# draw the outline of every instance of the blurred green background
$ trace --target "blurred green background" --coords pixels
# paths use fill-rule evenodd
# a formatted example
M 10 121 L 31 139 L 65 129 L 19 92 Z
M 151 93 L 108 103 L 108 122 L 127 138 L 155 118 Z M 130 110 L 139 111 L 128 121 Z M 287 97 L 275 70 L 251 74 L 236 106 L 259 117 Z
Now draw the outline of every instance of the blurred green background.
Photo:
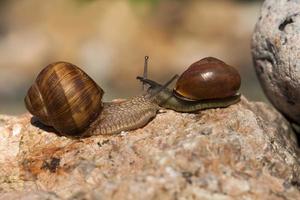
M 192 63 L 206 56 L 214 56 L 237 68 L 242 74 L 242 85 L 241 92 L 250 100 L 266 101 L 258 82 L 252 64 L 250 48 L 251 35 L 258 17 L 262 1 L 213 0 L 117 0 L 113 1 L 91 0 L 54 0 L 50 1 L 28 0 L 0 0 L 0 113 L 11 114 L 17 114 L 25 112 L 23 101 L 24 96 L 40 70 L 48 64 L 58 60 L 68 61 L 84 69 L 105 91 L 104 100 L 110 100 L 116 98 L 126 98 L 141 92 L 141 84 L 134 78 L 142 73 L 143 61 L 145 54 L 150 56 L 149 76 L 153 79 L 162 82 L 168 79 L 175 73 L 180 74 Z

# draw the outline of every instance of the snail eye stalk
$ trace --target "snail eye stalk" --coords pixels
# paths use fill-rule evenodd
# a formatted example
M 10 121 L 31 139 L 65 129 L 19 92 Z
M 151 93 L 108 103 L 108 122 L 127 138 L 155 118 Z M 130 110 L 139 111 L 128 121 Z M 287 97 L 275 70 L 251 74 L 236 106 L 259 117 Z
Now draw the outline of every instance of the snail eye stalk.
M 147 79 L 148 75 L 148 64 L 149 56 L 145 56 L 144 61 L 144 67 L 143 78 L 146 79 Z M 142 86 L 142 90 L 143 92 L 145 88 L 145 84 L 143 81 Z

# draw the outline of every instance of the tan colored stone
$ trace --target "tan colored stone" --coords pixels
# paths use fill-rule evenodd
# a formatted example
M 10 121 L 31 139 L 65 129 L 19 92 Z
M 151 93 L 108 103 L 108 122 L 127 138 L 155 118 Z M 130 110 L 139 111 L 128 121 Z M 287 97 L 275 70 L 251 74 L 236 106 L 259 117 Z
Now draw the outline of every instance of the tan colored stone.
M 30 123 L 31 115 L 27 114 L 20 116 L 0 116 L 0 186 L 1 190 L 0 199 L 69 199 L 199 199 L 295 199 L 300 198 L 300 193 L 298 189 L 300 172 L 296 140 L 288 123 L 277 111 L 263 103 L 250 103 L 243 97 L 241 102 L 224 109 L 211 109 L 193 114 L 179 113 L 172 111 L 160 112 L 148 125 L 140 129 L 111 136 L 98 136 L 82 139 L 75 139 L 59 136 L 52 132 L 38 128 Z

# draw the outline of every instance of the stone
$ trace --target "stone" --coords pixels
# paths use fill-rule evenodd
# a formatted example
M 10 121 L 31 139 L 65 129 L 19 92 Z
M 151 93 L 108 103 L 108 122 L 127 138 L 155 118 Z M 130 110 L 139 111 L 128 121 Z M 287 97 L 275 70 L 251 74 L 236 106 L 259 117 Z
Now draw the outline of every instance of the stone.
M 29 113 L 19 116 L 12 116 L 0 115 L 0 199 L 99 199 L 227 199 L 300 199 L 300 167 L 297 142 L 294 134 L 288 122 L 273 108 L 263 103 L 251 103 L 243 97 L 240 103 L 221 109 L 211 109 L 192 114 L 175 112 L 170 110 L 161 111 L 149 124 L 140 129 L 110 136 L 96 136 L 78 139 L 59 136 L 44 127 L 39 128 Z
M 267 97 L 276 108 L 291 121 L 297 124 L 300 124 L 300 50 L 300 0 L 266 0 L 263 5 L 261 11 L 261 15 L 258 20 L 252 39 L 252 52 L 254 65 L 260 82 Z

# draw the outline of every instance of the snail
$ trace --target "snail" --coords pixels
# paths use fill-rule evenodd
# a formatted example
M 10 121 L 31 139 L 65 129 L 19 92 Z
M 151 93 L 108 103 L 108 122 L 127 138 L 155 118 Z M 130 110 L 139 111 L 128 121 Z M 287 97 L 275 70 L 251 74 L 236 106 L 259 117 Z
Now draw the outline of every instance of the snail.
M 210 57 L 206 57 L 192 64 L 188 68 L 179 78 L 174 89 L 172 90 L 166 88 L 156 96 L 155 101 L 161 107 L 174 110 L 178 112 L 194 112 L 199 110 L 211 108 L 226 107 L 239 101 L 241 95 L 237 91 L 239 90 L 241 83 L 241 78 L 237 70 L 216 58 Z M 150 86 L 148 90 L 150 93 L 163 86 L 149 79 L 140 76 L 136 77 L 144 84 L 148 84 Z
M 30 113 L 38 118 L 42 123 L 55 129 L 61 134 L 66 136 L 83 137 L 94 135 L 102 135 L 115 134 L 125 131 L 139 128 L 147 124 L 151 119 L 155 117 L 159 109 L 163 108 L 172 109 L 179 112 L 193 112 L 208 108 L 226 107 L 239 101 L 241 96 L 237 92 L 240 85 L 240 76 L 236 70 L 215 58 L 205 58 L 191 65 L 179 78 L 174 89 L 170 90 L 168 87 L 178 76 L 176 75 L 163 85 L 147 78 L 146 70 L 148 57 L 145 57 L 145 69 L 143 77 L 137 77 L 143 84 L 149 86 L 147 90 L 142 94 L 121 102 L 102 102 L 102 98 L 104 91 L 82 70 L 73 64 L 66 62 L 58 62 L 50 64 L 43 69 L 37 77 L 34 83 L 29 89 L 24 99 L 26 107 Z M 205 89 L 205 82 L 209 85 L 217 88 Z M 196 91 L 189 91 L 192 86 Z M 198 85 L 201 90 L 197 92 Z M 202 92 L 207 92 L 207 96 Z

